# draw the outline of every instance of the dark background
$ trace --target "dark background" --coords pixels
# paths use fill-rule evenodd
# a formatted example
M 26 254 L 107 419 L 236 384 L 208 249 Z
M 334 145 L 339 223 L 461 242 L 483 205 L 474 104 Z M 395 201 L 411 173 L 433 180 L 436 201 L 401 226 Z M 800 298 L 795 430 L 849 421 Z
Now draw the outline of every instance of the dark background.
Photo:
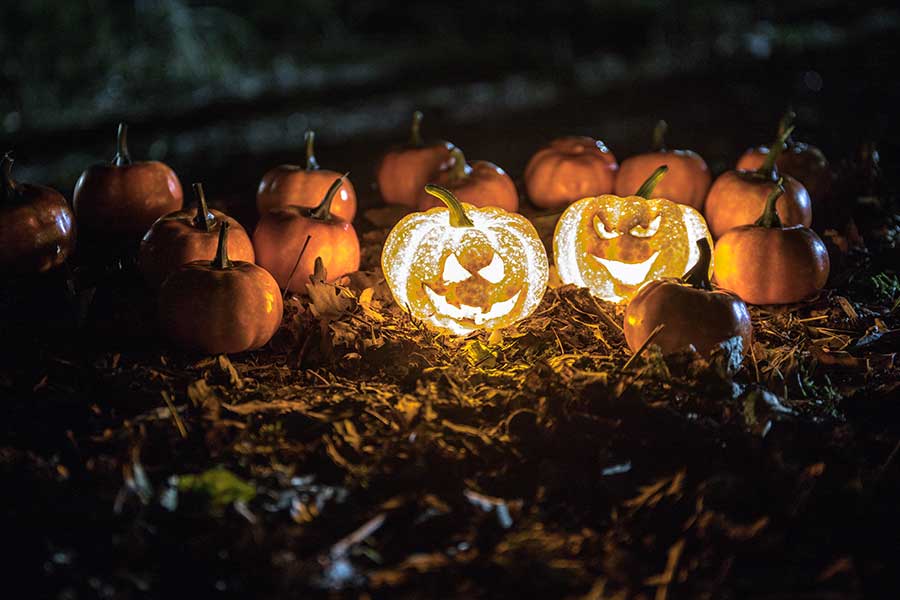
M 374 162 L 386 146 L 402 138 L 412 109 L 426 112 L 426 135 L 450 139 L 474 158 L 494 160 L 518 179 L 529 155 L 551 136 L 573 133 L 603 138 L 620 159 L 646 148 L 654 121 L 664 117 L 670 122 L 670 144 L 700 151 L 716 172 L 729 167 L 745 147 L 769 141 L 780 113 L 790 104 L 798 111 L 798 137 L 819 144 L 836 163 L 864 140 L 880 141 L 883 160 L 890 165 L 898 132 L 894 111 L 900 96 L 894 70 L 900 12 L 886 4 L 849 5 L 842 2 L 655 2 L 643 0 L 581 1 L 564 3 L 478 2 L 346 2 L 269 0 L 207 3 L 172 0 L 61 2 L 34 0 L 0 7 L 0 123 L 5 147 L 16 151 L 18 178 L 53 184 L 70 197 L 76 177 L 89 164 L 112 157 L 116 121 L 129 121 L 134 157 L 163 160 L 175 168 L 185 185 L 203 179 L 214 201 L 249 208 L 259 175 L 275 163 L 302 161 L 302 133 L 316 128 L 323 167 L 351 171 L 358 188 L 367 188 Z

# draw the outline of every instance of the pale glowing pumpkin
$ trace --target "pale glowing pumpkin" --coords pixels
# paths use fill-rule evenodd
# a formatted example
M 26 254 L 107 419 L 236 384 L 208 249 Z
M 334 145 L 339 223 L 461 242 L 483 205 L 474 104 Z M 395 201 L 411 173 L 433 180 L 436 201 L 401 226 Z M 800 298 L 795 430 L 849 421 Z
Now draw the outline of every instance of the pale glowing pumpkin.
M 405 216 L 390 232 L 384 246 L 381 263 L 387 283 L 397 303 L 408 310 L 412 316 L 437 329 L 463 335 L 478 329 L 499 329 L 531 314 L 539 304 L 545 291 L 549 272 L 547 255 L 534 226 L 523 216 L 492 206 L 481 208 L 459 202 L 451 192 L 439 186 L 427 185 L 424 189 L 447 205 Z
M 588 288 L 594 296 L 612 302 L 628 301 L 644 283 L 666 277 L 679 277 L 696 263 L 700 256 L 696 242 L 705 237 L 712 246 L 711 237 L 703 217 L 692 207 L 650 196 L 656 184 L 668 169 L 663 165 L 653 173 L 634 196 L 622 197 L 611 195 L 583 198 L 568 207 L 558 221 L 553 240 L 554 256 L 560 279 L 564 283 Z

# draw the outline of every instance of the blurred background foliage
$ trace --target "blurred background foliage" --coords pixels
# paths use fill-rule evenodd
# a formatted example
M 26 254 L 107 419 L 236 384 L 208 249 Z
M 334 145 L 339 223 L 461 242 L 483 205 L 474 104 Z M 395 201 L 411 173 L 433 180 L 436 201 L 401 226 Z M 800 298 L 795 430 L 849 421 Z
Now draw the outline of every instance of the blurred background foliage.
M 138 123 L 149 136 L 150 157 L 189 161 L 211 150 L 224 156 L 236 149 L 273 153 L 295 148 L 298 135 L 309 125 L 325 130 L 327 140 L 342 141 L 361 135 L 378 135 L 401 128 L 413 106 L 431 108 L 438 119 L 460 122 L 552 105 L 568 94 L 587 96 L 645 81 L 766 61 L 782 52 L 795 55 L 856 44 L 868 36 L 893 35 L 900 27 L 900 13 L 892 4 L 802 0 L 753 2 L 701 0 L 578 0 L 556 3 L 495 2 L 422 0 L 411 4 L 382 0 L 219 0 L 211 3 L 188 0 L 32 0 L 0 3 L 0 131 L 24 160 L 19 168 L 29 169 L 29 156 L 63 138 L 73 150 L 40 157 L 45 169 L 28 174 L 66 179 L 76 175 L 84 161 L 108 154 L 110 130 L 119 118 Z M 816 92 L 819 74 L 812 72 L 804 85 Z M 881 60 L 877 52 L 864 60 Z

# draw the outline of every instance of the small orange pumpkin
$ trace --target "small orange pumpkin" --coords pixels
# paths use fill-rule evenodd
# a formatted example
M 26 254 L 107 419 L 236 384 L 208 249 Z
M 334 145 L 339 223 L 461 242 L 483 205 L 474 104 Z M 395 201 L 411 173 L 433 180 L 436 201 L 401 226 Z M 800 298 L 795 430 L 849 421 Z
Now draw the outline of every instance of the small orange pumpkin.
M 360 264 L 360 247 L 357 234 L 352 224 L 337 217 L 330 212 L 331 203 L 347 177 L 343 176 L 334 181 L 319 205 L 312 209 L 296 206 L 288 206 L 265 213 L 261 218 L 253 234 L 253 243 L 258 264 L 271 272 L 282 288 L 297 292 L 304 292 L 310 276 L 315 272 L 315 258 L 320 258 L 332 281 L 348 273 L 358 271 Z
M 776 166 L 779 172 L 791 176 L 799 181 L 808 191 L 813 207 L 813 219 L 817 217 L 818 208 L 826 202 L 832 186 L 832 173 L 828 162 L 823 152 L 815 146 L 794 140 L 791 136 L 787 136 L 784 149 L 776 160 Z M 769 148 L 765 146 L 747 149 L 736 165 L 737 170 L 756 170 L 762 166 L 769 152 Z M 790 127 L 796 115 L 793 111 L 788 111 L 779 122 L 779 135 Z
M 13 159 L 7 152 L 0 165 L 0 183 L 3 187 L 0 198 L 0 273 L 38 273 L 47 271 L 64 263 L 74 249 L 75 239 L 75 227 L 74 218 L 64 197 L 57 191 L 45 186 L 15 182 L 11 174 Z
M 814 231 L 802 225 L 783 226 L 775 209 L 776 201 L 785 190 L 780 179 L 767 197 L 764 211 L 754 224 L 737 227 L 725 233 L 716 243 L 714 272 L 717 283 L 724 288 L 733 291 L 749 304 L 786 304 L 800 301 L 814 294 L 823 288 L 828 278 L 830 263 L 825 245 Z
M 159 293 L 159 317 L 162 331 L 167 338 L 184 348 L 212 354 L 240 352 L 264 346 L 280 327 L 283 310 L 282 298 L 277 283 L 267 271 L 249 262 L 232 261 L 228 258 L 227 239 L 230 223 L 224 220 L 219 227 L 217 251 L 214 259 L 190 262 L 177 268 L 163 283 Z
M 138 257 L 138 265 L 148 283 L 157 288 L 169 274 L 183 264 L 204 259 L 215 254 L 218 241 L 218 231 L 226 221 L 231 229 L 228 238 L 228 255 L 235 260 L 253 263 L 255 258 L 252 242 L 243 227 L 233 218 L 217 210 L 209 210 L 201 183 L 194 183 L 193 188 L 198 204 L 197 208 L 172 212 L 157 220 L 147 232 L 141 242 Z
M 83 172 L 76 183 L 73 200 L 74 212 L 80 228 L 96 233 L 106 233 L 114 237 L 124 236 L 137 241 L 158 218 L 182 207 L 183 191 L 177 176 L 171 168 L 159 161 L 144 161 L 132 162 L 127 146 L 127 124 L 120 123 L 117 136 L 117 152 L 112 163 L 92 166 Z
M 608 194 L 612 192 L 618 167 L 615 157 L 602 141 L 583 136 L 570 136 L 556 139 L 533 155 L 526 167 L 524 178 L 528 197 L 535 206 L 548 209 L 561 209 L 584 197 Z
M 385 203 L 403 205 L 413 209 L 417 206 L 420 192 L 425 184 L 436 179 L 441 172 L 451 168 L 455 162 L 451 152 L 455 146 L 451 143 L 443 140 L 427 143 L 423 139 L 421 133 L 421 123 L 424 115 L 419 111 L 413 113 L 409 142 L 406 145 L 392 149 L 383 156 L 376 170 L 376 177 L 378 186 Z
M 717 239 L 730 229 L 742 225 L 753 223 L 766 205 L 766 199 L 773 183 L 779 179 L 775 164 L 784 147 L 784 142 L 793 130 L 792 126 L 780 134 L 772 145 L 763 165 L 755 171 L 730 170 L 724 173 L 715 180 L 707 196 L 704 211 L 704 215 L 713 237 Z M 786 225 L 801 225 L 808 228 L 811 223 L 812 217 L 809 193 L 800 182 L 788 175 L 783 175 L 785 192 L 778 202 L 777 210 L 780 220 Z
M 653 138 L 653 151 L 628 158 L 620 164 L 615 185 L 615 194 L 619 196 L 627 196 L 652 174 L 654 170 L 663 165 L 669 167 L 666 176 L 657 186 L 656 194 L 660 197 L 701 210 L 711 182 L 711 177 L 707 164 L 700 155 L 690 150 L 670 150 L 665 147 L 664 138 L 668 128 L 667 122 L 661 120 L 655 126 Z
M 305 135 L 306 149 L 306 167 L 287 164 L 277 166 L 266 173 L 259 184 L 257 194 L 257 207 L 260 214 L 287 205 L 293 205 L 313 208 L 325 194 L 335 178 L 340 177 L 340 173 L 320 168 L 314 153 L 314 145 L 315 135 L 313 131 L 307 131 Z M 357 196 L 352 183 L 347 179 L 332 204 L 331 213 L 345 221 L 352 222 L 357 212 Z
M 701 354 L 707 354 L 719 344 L 735 336 L 742 337 L 744 353 L 749 350 L 752 338 L 752 328 L 750 314 L 744 302 L 732 293 L 712 289 L 709 278 L 711 251 L 708 240 L 704 238 L 697 241 L 700 257 L 696 264 L 680 279 L 664 279 L 651 282 L 642 287 L 626 307 L 623 328 L 627 344 L 634 351 L 641 347 L 658 326 L 663 327 L 652 341 L 667 354 L 681 350 L 691 345 Z
M 450 190 L 459 200 L 477 207 L 495 206 L 510 212 L 517 212 L 519 203 L 518 194 L 514 183 L 502 168 L 488 161 L 474 161 L 469 165 L 461 149 L 455 148 L 450 152 L 454 159 L 453 167 L 445 171 L 441 171 L 432 183 Z M 418 203 L 418 210 L 422 211 L 444 205 L 439 199 L 422 189 Z

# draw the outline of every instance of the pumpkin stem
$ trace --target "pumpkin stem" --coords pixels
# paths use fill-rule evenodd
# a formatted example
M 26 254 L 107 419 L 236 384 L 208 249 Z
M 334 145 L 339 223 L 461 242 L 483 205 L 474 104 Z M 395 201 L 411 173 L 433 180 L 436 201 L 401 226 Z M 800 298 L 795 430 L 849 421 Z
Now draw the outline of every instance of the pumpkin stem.
M 349 172 L 347 172 L 332 183 L 320 204 L 309 213 L 310 217 L 317 220 L 331 220 L 331 208 L 332 202 L 337 192 L 349 175 Z
M 668 165 L 662 165 L 655 170 L 644 182 L 636 192 L 635 195 L 649 200 L 656 186 L 663 177 L 668 171 Z
M 112 163 L 117 166 L 123 166 L 130 165 L 132 161 L 129 152 L 127 145 L 127 133 L 128 127 L 125 122 L 120 122 L 118 126 L 117 135 L 117 150 Z
M 473 227 L 474 224 L 466 213 L 462 205 L 452 192 L 443 187 L 432 184 L 426 184 L 424 189 L 429 194 L 439 199 L 446 205 L 450 212 L 450 225 L 453 227 Z
M 306 171 L 318 170 L 320 168 L 314 153 L 315 132 L 311 130 L 306 131 L 304 136 L 306 148 Z
M 12 177 L 11 171 L 14 160 L 11 152 L 7 152 L 2 159 L 2 165 L 0 165 L 0 177 L 2 177 L 2 183 L 4 195 L 5 202 L 12 202 L 19 196 L 18 185 Z
M 775 179 L 775 165 L 778 158 L 786 147 L 786 141 L 794 130 L 794 126 L 790 126 L 783 130 L 779 126 L 779 132 L 777 137 L 770 147 L 763 163 L 756 173 L 768 179 Z
M 228 258 L 227 249 L 227 236 L 230 225 L 226 220 L 221 223 L 218 240 L 217 252 L 212 262 L 214 268 L 223 270 L 231 268 L 233 265 L 232 261 Z
M 791 126 L 793 122 L 796 117 L 796 113 L 794 112 L 793 108 L 789 106 L 784 114 L 781 118 L 779 122 L 778 131 L 779 136 Z
M 461 149 L 454 147 L 450 152 L 451 156 L 454 160 L 454 163 L 449 172 L 449 176 L 448 181 L 455 184 L 456 183 L 466 179 L 469 175 L 466 171 L 467 164 L 465 155 Z
M 668 123 L 664 120 L 659 120 L 653 130 L 652 143 L 652 149 L 655 151 L 666 151 L 665 141 L 665 137 L 668 130 Z
M 779 178 L 766 200 L 765 208 L 762 214 L 754 224 L 758 226 L 769 228 L 778 228 L 782 227 L 782 223 L 776 211 L 776 203 L 778 199 L 785 191 L 783 178 Z
M 682 282 L 688 284 L 697 289 L 711 290 L 712 288 L 709 278 L 709 268 L 711 260 L 711 250 L 709 241 L 705 236 L 695 242 L 700 253 L 697 261 L 691 269 L 686 272 L 682 278 Z
M 420 147 L 425 144 L 421 135 L 421 124 L 424 117 L 423 113 L 417 110 L 413 113 L 410 131 L 410 136 L 409 145 L 415 147 Z
M 195 227 L 203 231 L 208 233 L 212 231 L 212 226 L 215 222 L 215 217 L 209 213 L 208 207 L 203 188 L 201 183 L 194 183 L 192 186 L 198 204 L 197 213 L 193 221 Z

